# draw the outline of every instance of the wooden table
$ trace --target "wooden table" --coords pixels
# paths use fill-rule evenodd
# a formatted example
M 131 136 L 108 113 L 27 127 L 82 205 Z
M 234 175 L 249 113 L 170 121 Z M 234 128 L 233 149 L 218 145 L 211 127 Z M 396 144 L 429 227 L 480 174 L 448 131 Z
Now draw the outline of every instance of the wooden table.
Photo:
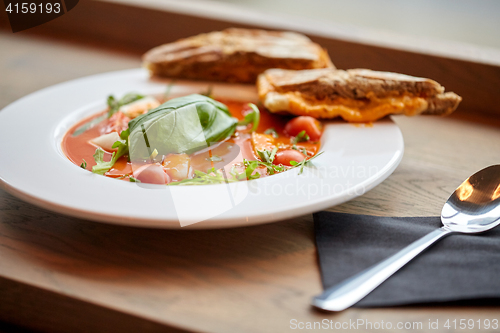
M 291 330 L 291 319 L 300 322 L 313 322 L 325 319 L 341 322 L 361 319 L 373 322 L 410 323 L 413 327 L 407 331 L 422 332 L 451 331 L 442 328 L 446 319 L 500 319 L 500 307 L 407 307 L 372 309 L 354 308 L 335 314 L 317 312 L 309 306 L 311 297 L 322 290 L 313 233 L 312 215 L 303 216 L 273 224 L 235 229 L 206 231 L 175 231 L 132 228 L 103 224 L 62 216 L 24 202 L 0 189 L 0 320 L 40 331 L 57 332 L 286 332 Z M 488 165 L 500 163 L 500 116 L 490 113 L 475 114 L 475 110 L 464 109 L 447 118 L 419 117 L 411 118 L 393 117 L 401 129 L 405 140 L 405 155 L 398 169 L 383 183 L 364 195 L 330 210 L 343 212 L 393 216 L 415 216 L 438 215 L 444 202 L 452 191 L 470 174 Z M 100 49 L 92 46 L 63 42 L 45 37 L 17 36 L 3 32 L 0 36 L 0 73 L 0 108 L 33 91 L 63 81 L 105 71 L 138 67 L 140 60 L 137 55 Z M 428 321 L 440 321 L 440 330 L 429 330 Z M 419 328 L 412 323 L 423 323 Z

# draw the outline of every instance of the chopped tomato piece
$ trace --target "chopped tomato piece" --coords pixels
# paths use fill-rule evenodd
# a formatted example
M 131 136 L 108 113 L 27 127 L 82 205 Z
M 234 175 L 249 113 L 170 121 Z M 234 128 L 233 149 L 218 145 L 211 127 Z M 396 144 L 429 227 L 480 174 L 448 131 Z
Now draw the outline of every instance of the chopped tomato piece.
M 288 150 L 284 150 L 278 151 L 273 162 L 273 164 L 277 165 L 280 164 L 288 166 L 291 166 L 291 161 L 293 161 L 300 162 L 306 158 L 306 156 L 300 152 L 296 150 L 292 149 L 286 149 Z
M 291 136 L 297 136 L 300 132 L 305 131 L 309 137 L 311 141 L 317 141 L 320 139 L 322 131 L 321 124 L 318 120 L 312 117 L 308 116 L 299 116 L 289 121 L 286 125 L 284 129 L 287 134 Z
M 116 112 L 115 114 L 111 116 L 108 120 L 108 124 L 105 126 L 104 131 L 102 134 L 108 134 L 106 133 L 116 132 L 120 133 L 128 128 L 128 124 L 130 120 L 130 119 L 121 112 Z

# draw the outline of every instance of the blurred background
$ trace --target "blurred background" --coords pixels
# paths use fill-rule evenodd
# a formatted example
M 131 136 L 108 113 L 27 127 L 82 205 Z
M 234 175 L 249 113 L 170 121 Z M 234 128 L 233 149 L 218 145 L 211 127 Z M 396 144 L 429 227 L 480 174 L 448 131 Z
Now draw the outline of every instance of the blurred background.
M 495 0 L 367 0 L 214 0 L 217 2 L 244 7 L 254 10 L 281 15 L 294 16 L 332 24 L 339 24 L 377 29 L 377 30 L 438 39 L 444 39 L 490 47 L 500 48 L 500 1 Z
M 500 0 L 249 0 L 82 0 L 72 9 L 60 17 L 36 27 L 13 34 L 4 10 L 0 14 L 0 71 L 8 80 L 0 80 L 0 107 L 38 89 L 60 82 L 87 75 L 122 69 L 140 67 L 142 54 L 153 47 L 204 32 L 220 30 L 230 27 L 259 28 L 302 32 L 327 49 L 337 68 L 367 68 L 432 78 L 464 97 L 461 109 L 500 113 L 500 95 L 496 92 L 500 82 Z

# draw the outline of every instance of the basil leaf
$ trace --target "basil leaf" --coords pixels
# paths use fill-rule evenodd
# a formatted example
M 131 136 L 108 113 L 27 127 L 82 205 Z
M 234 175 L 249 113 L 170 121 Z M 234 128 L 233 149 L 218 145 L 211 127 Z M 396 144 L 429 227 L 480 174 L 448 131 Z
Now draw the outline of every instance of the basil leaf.
M 129 122 L 129 144 L 131 160 L 146 159 L 155 148 L 161 156 L 171 153 L 192 153 L 233 135 L 237 124 L 237 119 L 232 117 L 225 105 L 205 96 L 195 94 L 173 99 L 168 101 L 156 108 L 134 119 Z

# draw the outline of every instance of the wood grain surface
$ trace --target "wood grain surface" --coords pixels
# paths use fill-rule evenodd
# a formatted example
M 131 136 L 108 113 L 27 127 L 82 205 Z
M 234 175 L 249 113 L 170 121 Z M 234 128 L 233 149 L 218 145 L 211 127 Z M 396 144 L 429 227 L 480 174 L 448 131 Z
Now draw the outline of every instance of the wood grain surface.
M 428 322 L 438 320 L 442 323 L 448 319 L 500 319 L 499 307 L 489 306 L 478 307 L 420 306 L 373 309 L 353 308 L 338 314 L 317 312 L 309 306 L 310 298 L 322 290 L 314 243 L 312 215 L 301 216 L 274 224 L 236 229 L 204 231 L 175 231 L 132 228 L 103 224 L 62 216 L 24 202 L 0 190 L 0 320 L 45 332 L 180 332 L 289 332 L 292 319 L 302 322 L 328 320 L 339 322 L 362 319 L 374 322 L 423 322 L 423 328 L 406 330 L 417 332 L 449 331 L 428 329 Z M 457 113 L 447 118 L 418 117 L 414 118 L 393 117 L 401 129 L 405 140 L 405 153 L 402 163 L 386 181 L 361 197 L 331 209 L 335 211 L 393 216 L 413 216 L 438 215 L 446 198 L 467 176 L 485 166 L 499 163 L 500 121 L 498 116 L 484 114 L 478 116 L 475 109 L 462 107 Z M 46 38 L 0 32 L 0 73 L 0 108 L 22 96 L 49 85 L 90 74 L 138 66 L 140 60 L 136 55 L 121 53 L 88 45 L 70 44 Z M 459 69 L 443 61 L 443 72 L 453 72 Z M 410 71 L 419 71 L 416 67 L 408 66 Z

